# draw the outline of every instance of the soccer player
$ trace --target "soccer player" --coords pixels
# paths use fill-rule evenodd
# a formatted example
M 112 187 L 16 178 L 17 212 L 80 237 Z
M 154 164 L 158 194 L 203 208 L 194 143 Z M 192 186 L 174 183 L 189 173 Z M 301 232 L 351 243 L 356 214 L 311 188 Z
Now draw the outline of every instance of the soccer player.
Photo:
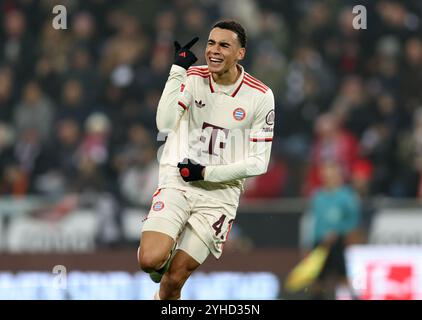
M 168 134 L 160 160 L 159 185 L 153 197 L 151 209 L 143 225 L 138 256 L 139 265 L 156 282 L 160 282 L 160 287 L 153 299 L 180 299 L 182 287 L 192 272 L 204 262 L 210 253 L 217 259 L 221 256 L 224 243 L 227 239 L 235 217 L 245 178 L 266 173 L 270 157 L 274 123 L 274 97 L 270 88 L 246 72 L 239 62 L 245 57 L 247 37 L 244 28 L 236 21 L 220 21 L 211 28 L 205 52 L 207 65 L 191 67 L 198 60 L 190 50 L 199 38 L 195 38 L 183 47 L 175 41 L 175 59 L 158 106 L 156 120 L 159 131 Z
M 346 267 L 345 252 L 348 245 L 355 241 L 359 231 L 360 225 L 361 207 L 357 193 L 344 182 L 342 167 L 339 163 L 331 161 L 326 161 L 321 163 L 318 169 L 321 173 L 322 183 L 322 187 L 313 194 L 309 210 L 313 221 L 313 246 L 317 247 L 321 245 L 327 248 L 329 252 L 315 283 L 310 288 L 313 293 L 313 299 L 326 299 L 324 289 L 328 293 L 332 293 L 335 289 L 342 299 L 346 298 L 348 299 L 356 297 L 352 287 L 348 280 Z

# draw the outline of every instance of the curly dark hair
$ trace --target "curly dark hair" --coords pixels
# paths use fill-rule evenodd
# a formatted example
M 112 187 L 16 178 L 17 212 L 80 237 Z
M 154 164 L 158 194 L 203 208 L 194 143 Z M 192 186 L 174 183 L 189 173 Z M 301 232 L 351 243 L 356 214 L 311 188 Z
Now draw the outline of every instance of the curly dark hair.
M 230 30 L 236 33 L 238 37 L 239 42 L 241 46 L 241 47 L 246 48 L 247 41 L 247 37 L 246 32 L 244 28 L 241 24 L 236 21 L 232 20 L 223 20 L 214 24 L 213 28 L 218 28 Z

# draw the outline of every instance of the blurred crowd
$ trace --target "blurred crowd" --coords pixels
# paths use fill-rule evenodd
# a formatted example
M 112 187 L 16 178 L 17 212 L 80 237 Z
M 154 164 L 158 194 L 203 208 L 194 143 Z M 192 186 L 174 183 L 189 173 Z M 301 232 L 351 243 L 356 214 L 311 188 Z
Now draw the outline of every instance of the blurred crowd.
M 57 30 L 52 27 L 52 9 L 58 2 L 50 0 L 0 0 L 0 195 L 23 196 L 29 194 L 60 196 L 71 193 L 105 192 L 119 203 L 132 206 L 148 205 L 157 183 L 158 173 L 157 152 L 163 142 L 159 141 L 155 124 L 156 108 L 173 59 L 173 41 L 185 42 L 197 34 L 201 41 L 193 48 L 200 64 L 204 64 L 203 52 L 211 25 L 221 18 L 236 18 L 247 28 L 249 38 L 246 58 L 242 63 L 249 72 L 272 88 L 276 98 L 277 116 L 272 159 L 268 174 L 247 181 L 245 199 L 310 195 L 321 183 L 319 167 L 326 160 L 338 162 L 346 182 L 352 182 L 361 194 L 368 196 L 415 197 L 422 196 L 422 17 L 422 2 L 418 0 L 395 1 L 391 0 L 367 1 L 302 0 L 288 1 L 264 0 L 194 0 L 153 1 L 69 0 L 60 2 L 67 10 L 67 30 Z M 367 30 L 353 29 L 353 5 L 365 5 L 367 12 Z

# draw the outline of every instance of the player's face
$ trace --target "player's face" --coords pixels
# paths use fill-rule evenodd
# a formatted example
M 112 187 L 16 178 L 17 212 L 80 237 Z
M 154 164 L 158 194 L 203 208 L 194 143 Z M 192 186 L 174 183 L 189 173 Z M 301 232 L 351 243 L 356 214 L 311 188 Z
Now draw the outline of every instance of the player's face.
M 245 48 L 241 47 L 237 37 L 238 37 L 236 33 L 230 30 L 218 28 L 215 28 L 211 30 L 205 52 L 206 61 L 210 72 L 213 73 L 222 74 L 226 72 L 231 68 L 235 67 L 238 61 L 243 59 L 245 54 Z

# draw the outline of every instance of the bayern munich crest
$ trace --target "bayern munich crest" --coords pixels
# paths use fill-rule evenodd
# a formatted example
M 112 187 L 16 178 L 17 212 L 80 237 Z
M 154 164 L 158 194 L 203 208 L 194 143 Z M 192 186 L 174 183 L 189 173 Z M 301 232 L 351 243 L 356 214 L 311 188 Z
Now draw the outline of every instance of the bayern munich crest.
M 153 210 L 155 211 L 159 211 L 163 209 L 164 207 L 164 203 L 161 201 L 157 201 L 159 202 L 155 202 L 152 207 Z
M 244 109 L 239 107 L 240 108 L 236 108 L 233 112 L 233 116 L 235 120 L 240 121 L 244 119 L 246 115 L 246 113 Z

